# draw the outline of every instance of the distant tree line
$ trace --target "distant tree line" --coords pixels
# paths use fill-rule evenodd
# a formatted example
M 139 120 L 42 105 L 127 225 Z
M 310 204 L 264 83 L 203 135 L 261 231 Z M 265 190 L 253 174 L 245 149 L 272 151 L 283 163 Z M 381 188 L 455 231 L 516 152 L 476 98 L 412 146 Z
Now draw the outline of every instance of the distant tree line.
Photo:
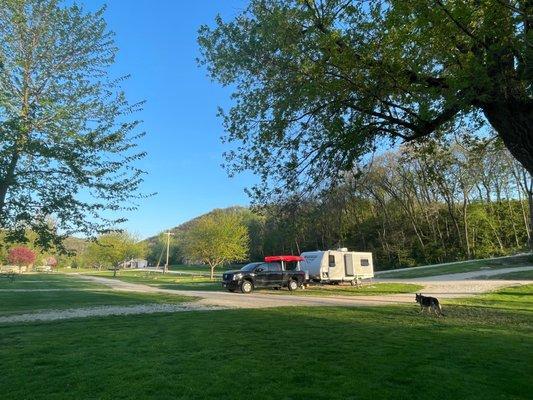
M 531 242 L 531 208 L 533 204 L 533 183 L 530 175 L 509 153 L 496 138 L 479 138 L 463 135 L 460 140 L 450 137 L 402 146 L 395 150 L 382 153 L 345 176 L 342 184 L 320 190 L 318 194 L 294 193 L 276 202 L 256 206 L 251 209 L 235 207 L 215 212 L 238 213 L 249 234 L 249 260 L 258 260 L 266 255 L 282 253 L 296 254 L 309 250 L 343 247 L 374 252 L 379 269 L 414 266 L 424 264 L 503 255 L 525 250 Z M 171 248 L 172 263 L 181 263 L 189 261 L 182 239 L 194 224 L 194 220 L 176 229 Z M 151 260 L 156 262 L 163 249 L 163 242 L 156 240 L 150 247 Z
M 293 195 L 289 200 L 263 207 L 262 211 L 265 216 L 264 248 L 266 252 L 285 252 L 296 253 L 306 250 L 340 246 L 374 252 L 381 269 L 509 254 L 525 249 L 531 241 L 531 218 L 533 203 L 533 182 L 528 172 L 516 162 L 497 140 L 468 138 L 467 140 L 445 139 L 429 141 L 422 144 L 404 146 L 376 157 L 364 167 L 347 176 L 345 183 L 310 199 Z

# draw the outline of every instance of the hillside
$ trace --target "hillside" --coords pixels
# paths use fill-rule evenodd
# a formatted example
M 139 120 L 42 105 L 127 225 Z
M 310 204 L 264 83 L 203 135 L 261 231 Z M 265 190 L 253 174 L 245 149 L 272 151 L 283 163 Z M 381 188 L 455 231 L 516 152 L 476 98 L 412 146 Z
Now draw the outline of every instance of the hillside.
M 182 257 L 179 244 L 180 240 L 193 224 L 200 219 L 217 211 L 230 212 L 237 212 L 242 213 L 244 218 L 252 216 L 252 214 L 248 208 L 240 206 L 232 206 L 221 209 L 214 209 L 198 216 L 174 227 L 168 230 L 172 233 L 170 245 L 170 255 L 169 260 L 170 264 L 182 263 Z M 166 239 L 163 235 L 162 231 L 159 235 L 153 236 L 142 241 L 148 244 L 148 252 L 147 259 L 152 263 L 158 263 L 166 251 Z

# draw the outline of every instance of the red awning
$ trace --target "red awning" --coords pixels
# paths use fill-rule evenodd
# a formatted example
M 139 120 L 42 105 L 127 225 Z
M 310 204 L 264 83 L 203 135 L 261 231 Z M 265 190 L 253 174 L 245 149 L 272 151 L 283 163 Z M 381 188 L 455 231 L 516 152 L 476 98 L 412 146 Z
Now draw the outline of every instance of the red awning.
M 283 261 L 288 262 L 303 261 L 304 259 L 303 257 L 290 255 L 283 255 L 281 256 L 269 256 L 265 257 L 265 262 L 270 263 L 270 262 L 274 262 Z

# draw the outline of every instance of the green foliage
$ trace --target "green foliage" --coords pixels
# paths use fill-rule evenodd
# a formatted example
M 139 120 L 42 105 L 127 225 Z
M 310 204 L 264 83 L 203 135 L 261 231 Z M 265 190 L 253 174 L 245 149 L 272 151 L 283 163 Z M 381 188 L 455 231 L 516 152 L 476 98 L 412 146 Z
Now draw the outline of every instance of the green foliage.
M 146 244 L 137 240 L 134 236 L 125 232 L 119 232 L 102 235 L 98 237 L 97 241 L 90 243 L 87 248 L 86 257 L 88 264 L 99 268 L 104 267 L 117 267 L 121 264 L 135 258 L 142 258 L 147 253 Z
M 124 78 L 113 78 L 108 72 L 113 64 L 117 50 L 112 33 L 108 29 L 103 17 L 104 8 L 90 13 L 77 4 L 60 5 L 57 0 L 0 0 L 0 227 L 6 230 L 8 240 L 25 241 L 28 229 L 36 233 L 35 244 L 45 249 L 54 246 L 60 248 L 64 238 L 76 233 L 91 237 L 122 221 L 109 219 L 107 211 L 117 212 L 135 206 L 133 200 L 140 197 L 138 190 L 143 173 L 132 164 L 145 154 L 135 149 L 140 134 L 134 133 L 139 122 L 131 119 L 131 114 L 140 109 L 141 104 L 129 104 L 120 86 Z
M 519 166 L 497 141 L 470 138 L 469 140 L 449 140 L 429 141 L 420 145 L 406 145 L 374 157 L 369 166 L 363 166 L 355 173 L 346 175 L 344 182 L 333 189 L 324 190 L 317 196 L 292 196 L 283 201 L 269 204 L 258 209 L 264 218 L 263 250 L 264 254 L 285 253 L 299 254 L 303 251 L 342 247 L 373 252 L 378 269 L 405 267 L 474 258 L 482 258 L 505 255 L 524 250 L 531 235 L 531 217 L 526 200 L 533 182 L 526 171 Z
M 415 141 L 456 128 L 463 119 L 477 127 L 488 120 L 513 155 L 529 172 L 533 174 L 533 145 L 528 136 L 533 122 L 531 88 L 532 69 L 530 65 L 532 29 L 524 21 L 531 12 L 530 1 L 442 1 L 408 0 L 364 1 L 324 0 L 251 0 L 248 7 L 230 22 L 217 17 L 213 27 L 205 25 L 200 28 L 198 38 L 202 53 L 200 64 L 206 66 L 210 77 L 233 89 L 234 106 L 221 112 L 226 132 L 224 139 L 233 145 L 226 155 L 228 170 L 232 173 L 250 170 L 262 178 L 262 184 L 251 190 L 254 197 L 264 200 L 299 188 L 314 189 L 323 181 L 334 182 L 351 169 L 361 156 L 390 141 Z M 463 135 L 463 129 L 456 129 L 457 135 Z
M 249 238 L 248 229 L 243 220 L 242 216 L 235 212 L 222 210 L 216 210 L 199 218 L 193 223 L 183 239 L 183 245 L 184 253 L 190 261 L 209 265 L 211 269 L 211 278 L 213 278 L 214 269 L 218 266 L 227 263 L 237 261 L 246 260 L 249 253 Z

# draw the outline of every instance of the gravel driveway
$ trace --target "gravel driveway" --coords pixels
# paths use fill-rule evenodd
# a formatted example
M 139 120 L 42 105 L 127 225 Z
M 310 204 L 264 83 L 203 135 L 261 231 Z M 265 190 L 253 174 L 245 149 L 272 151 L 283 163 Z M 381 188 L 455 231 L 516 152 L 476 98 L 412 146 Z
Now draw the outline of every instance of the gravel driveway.
M 326 297 L 300 296 L 296 294 L 284 295 L 262 293 L 258 291 L 251 294 L 231 293 L 223 291 L 180 290 L 164 289 L 146 285 L 126 282 L 117 279 L 89 276 L 79 276 L 87 280 L 106 285 L 115 290 L 134 291 L 148 293 L 165 293 L 194 296 L 202 299 L 194 303 L 199 309 L 204 306 L 213 306 L 225 308 L 261 308 L 287 306 L 368 306 L 407 303 L 413 303 L 414 294 L 401 294 L 377 296 L 330 296 Z M 437 295 L 444 298 L 465 297 L 491 291 L 502 287 L 527 283 L 527 281 L 493 281 L 489 280 L 441 281 L 426 281 L 422 282 L 417 280 L 374 280 L 378 282 L 395 282 L 416 283 L 424 285 L 423 293 Z
M 125 315 L 155 313 L 169 313 L 189 311 L 208 311 L 224 309 L 247 308 L 262 308 L 296 306 L 337 306 L 352 307 L 406 304 L 414 304 L 414 294 L 401 294 L 377 296 L 337 296 L 319 297 L 291 295 L 275 295 L 258 292 L 250 294 L 232 293 L 221 291 L 191 291 L 164 289 L 146 285 L 126 282 L 120 280 L 100 277 L 79 275 L 80 279 L 102 284 L 116 291 L 123 291 L 147 293 L 161 293 L 200 297 L 201 299 L 195 302 L 175 304 L 149 304 L 129 306 L 111 306 L 91 307 L 61 310 L 50 310 L 37 313 L 29 313 L 0 317 L 0 323 L 14 323 L 61 320 L 66 319 L 118 315 Z M 505 286 L 518 285 L 531 282 L 526 281 L 456 280 L 429 280 L 412 279 L 410 280 L 376 280 L 376 282 L 411 282 L 425 285 L 421 293 L 434 295 L 443 298 L 451 298 L 464 297 L 491 291 Z

